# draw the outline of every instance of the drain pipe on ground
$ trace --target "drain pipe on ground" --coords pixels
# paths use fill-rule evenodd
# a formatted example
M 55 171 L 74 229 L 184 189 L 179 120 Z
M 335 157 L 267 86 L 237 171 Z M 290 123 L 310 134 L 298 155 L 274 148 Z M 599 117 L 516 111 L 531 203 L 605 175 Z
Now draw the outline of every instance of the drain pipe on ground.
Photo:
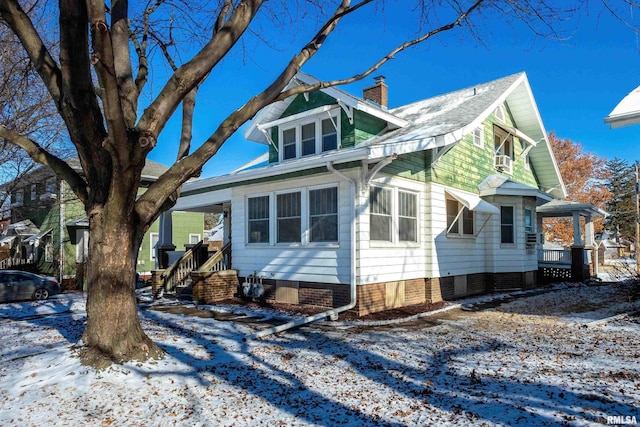
M 351 183 L 351 199 L 355 203 L 352 215 L 351 228 L 351 266 L 350 303 L 346 305 L 297 320 L 292 321 L 284 324 L 257 332 L 243 338 L 244 341 L 252 340 L 300 326 L 316 321 L 328 318 L 332 320 L 337 320 L 338 314 L 351 309 L 356 306 L 356 224 L 358 217 L 357 192 L 357 181 L 351 178 L 334 168 L 332 162 L 327 162 L 326 166 L 328 170 L 340 178 Z
M 359 218 L 359 207 L 357 202 L 358 190 L 358 181 L 346 175 L 335 168 L 332 162 L 327 162 L 326 166 L 328 170 L 341 179 L 351 183 L 352 199 L 355 203 L 352 215 L 351 230 L 351 271 L 350 294 L 350 303 L 346 305 L 297 320 L 257 332 L 243 338 L 243 341 L 252 340 L 300 326 L 316 321 L 328 318 L 332 320 L 337 320 L 338 314 L 351 309 L 355 307 L 357 294 L 356 273 L 356 241 L 357 225 Z M 385 158 L 376 165 L 365 177 L 366 181 L 363 185 L 368 186 L 374 176 L 378 172 L 385 166 L 391 163 L 398 156 L 394 154 Z

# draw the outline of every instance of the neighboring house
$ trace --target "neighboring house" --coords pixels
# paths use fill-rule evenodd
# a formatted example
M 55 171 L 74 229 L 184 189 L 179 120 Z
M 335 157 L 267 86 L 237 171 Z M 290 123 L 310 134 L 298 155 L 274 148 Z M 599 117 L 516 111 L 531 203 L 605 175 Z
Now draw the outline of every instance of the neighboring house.
M 84 271 L 88 255 L 89 224 L 82 205 L 63 180 L 58 180 L 49 168 L 41 167 L 22 178 L 12 191 L 8 215 L 10 222 L 4 234 L 0 236 L 0 248 L 5 248 L 5 258 L 0 260 L 0 267 L 8 267 L 28 263 L 41 272 L 63 278 L 67 282 L 84 283 Z M 180 248 L 184 245 L 196 243 L 202 239 L 204 224 L 202 212 L 172 212 L 174 225 L 172 236 L 174 244 Z M 137 271 L 142 274 L 149 273 L 156 268 L 156 253 L 159 236 L 157 220 L 151 226 L 144 239 L 139 253 Z M 166 170 L 165 166 L 148 160 L 143 170 L 140 191 L 141 193 Z M 76 170 L 81 171 L 78 159 L 70 159 L 66 161 Z
M 382 78 L 364 92 L 363 100 L 334 87 L 295 96 L 267 107 L 258 114 L 244 134 L 247 139 L 268 146 L 269 164 L 185 184 L 175 209 L 224 212 L 225 243 L 231 242 L 232 265 L 242 280 L 253 274 L 261 279 L 269 297 L 284 302 L 338 307 L 349 303 L 352 286 L 357 294 L 356 311 L 361 314 L 427 301 L 435 301 L 496 290 L 535 286 L 538 272 L 538 252 L 542 218 L 536 214 L 536 207 L 553 199 L 565 197 L 564 185 L 526 76 L 522 73 L 392 109 L 387 109 L 387 87 Z M 315 78 L 300 72 L 289 85 L 318 82 Z
M 640 123 L 640 86 L 638 86 L 621 100 L 611 112 L 604 120 L 605 123 L 609 124 L 611 129 L 638 124 Z

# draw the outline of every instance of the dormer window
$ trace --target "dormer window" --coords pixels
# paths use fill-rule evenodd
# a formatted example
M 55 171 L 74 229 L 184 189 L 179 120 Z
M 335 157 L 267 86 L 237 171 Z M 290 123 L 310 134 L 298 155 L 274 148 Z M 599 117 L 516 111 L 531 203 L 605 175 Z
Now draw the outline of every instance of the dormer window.
M 280 126 L 280 146 L 281 160 L 287 160 L 299 158 L 333 150 L 338 149 L 339 131 L 339 116 L 337 111 L 330 114 L 332 115 L 323 114 L 314 118 L 309 118 L 297 120 Z

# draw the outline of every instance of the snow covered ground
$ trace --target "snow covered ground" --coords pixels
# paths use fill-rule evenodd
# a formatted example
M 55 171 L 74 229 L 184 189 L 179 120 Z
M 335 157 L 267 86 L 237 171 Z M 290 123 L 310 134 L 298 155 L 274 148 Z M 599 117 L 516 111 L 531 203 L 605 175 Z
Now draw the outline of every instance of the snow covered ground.
M 607 424 L 607 416 L 628 416 L 640 421 L 640 318 L 636 315 L 601 321 L 608 316 L 639 309 L 627 299 L 623 286 L 607 286 L 561 285 L 552 292 L 519 298 L 479 312 L 450 311 L 436 320 L 426 317 L 409 323 L 380 327 L 354 322 L 338 327 L 326 322 L 246 343 L 242 338 L 256 330 L 252 323 L 202 318 L 149 310 L 140 310 L 144 329 L 168 354 L 163 360 L 114 366 L 99 373 L 80 364 L 73 350 L 80 340 L 86 315 L 83 295 L 67 293 L 45 302 L 0 304 L 0 425 L 164 426 L 351 425 L 596 425 Z M 284 314 L 264 309 L 209 306 L 205 309 L 267 317 Z

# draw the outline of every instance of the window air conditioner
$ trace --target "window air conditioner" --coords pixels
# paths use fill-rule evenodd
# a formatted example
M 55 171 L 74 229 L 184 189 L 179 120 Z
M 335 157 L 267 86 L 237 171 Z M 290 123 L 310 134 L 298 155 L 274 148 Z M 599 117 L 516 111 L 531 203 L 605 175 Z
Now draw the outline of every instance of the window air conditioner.
M 505 155 L 496 155 L 495 158 L 495 168 L 502 170 L 511 171 L 512 165 L 512 160 L 509 156 Z

